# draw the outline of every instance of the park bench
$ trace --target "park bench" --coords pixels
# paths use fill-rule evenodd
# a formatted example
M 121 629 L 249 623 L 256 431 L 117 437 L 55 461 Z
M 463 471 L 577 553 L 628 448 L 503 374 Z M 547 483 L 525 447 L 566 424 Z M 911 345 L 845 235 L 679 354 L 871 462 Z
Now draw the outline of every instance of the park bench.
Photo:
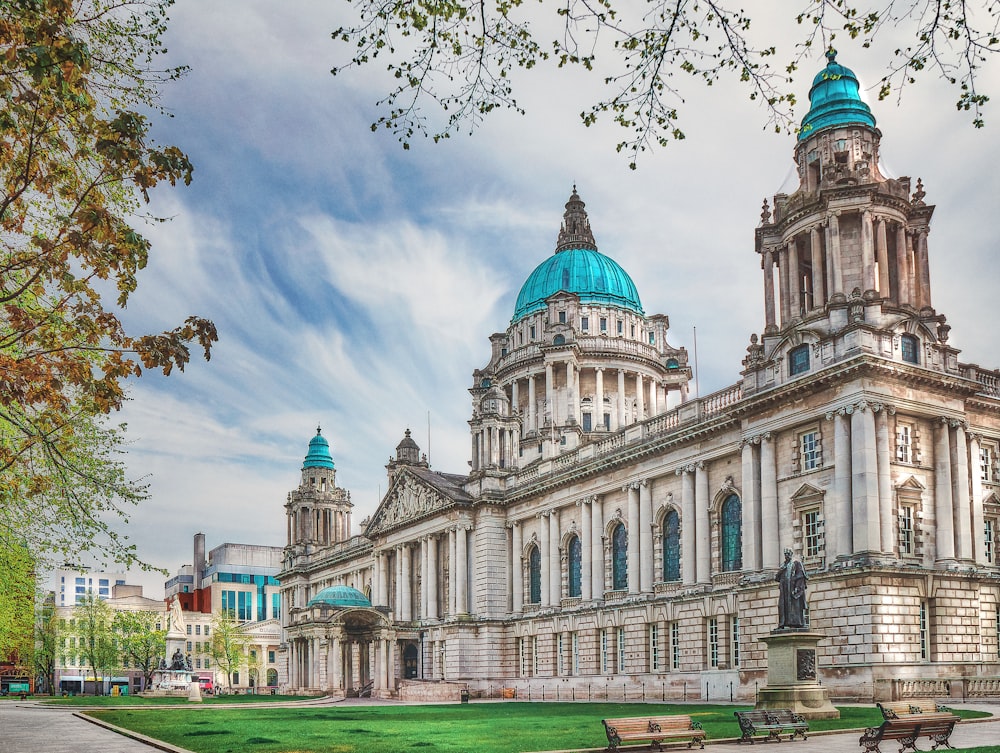
M 609 744 L 607 750 L 612 752 L 617 750 L 622 743 L 648 741 L 652 750 L 662 750 L 662 743 L 666 741 L 687 741 L 689 748 L 697 741 L 703 750 L 705 733 L 700 723 L 685 715 L 603 719 Z
M 785 732 L 789 733 L 789 741 L 794 740 L 796 735 L 800 735 L 804 741 L 808 730 L 808 723 L 802 715 L 794 713 L 789 709 L 761 709 L 752 711 L 740 711 L 734 712 L 740 727 L 742 735 L 739 742 L 749 742 L 753 744 L 755 734 L 767 733 L 767 739 L 781 740 L 781 734 Z
M 886 720 L 878 727 L 868 728 L 858 741 L 865 749 L 865 753 L 881 753 L 879 745 L 883 740 L 894 740 L 900 743 L 899 753 L 903 753 L 908 749 L 916 751 L 916 741 L 923 736 L 934 742 L 932 751 L 943 745 L 952 749 L 949 738 L 959 717 L 955 714 L 934 712 L 928 713 L 909 714 Z
M 950 713 L 951 709 L 937 703 L 931 699 L 909 699 L 909 700 L 881 703 L 877 704 L 885 720 L 915 714 L 945 712 Z

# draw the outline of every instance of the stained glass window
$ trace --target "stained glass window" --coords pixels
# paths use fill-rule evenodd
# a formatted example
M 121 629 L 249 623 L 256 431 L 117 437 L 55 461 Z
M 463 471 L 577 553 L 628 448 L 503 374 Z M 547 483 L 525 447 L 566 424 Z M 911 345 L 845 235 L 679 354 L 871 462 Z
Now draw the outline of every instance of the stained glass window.
M 722 570 L 726 572 L 735 571 L 742 569 L 742 537 L 741 533 L 742 519 L 741 502 L 737 495 L 731 494 L 722 504 L 722 527 L 721 532 L 722 554 Z
M 570 597 L 581 597 L 581 591 L 582 546 L 579 537 L 575 536 L 569 541 L 568 554 L 568 588 Z
M 541 561 L 539 549 L 536 547 L 532 547 L 529 556 L 529 575 L 530 585 L 529 602 L 535 604 L 541 603 Z
M 663 525 L 663 581 L 680 581 L 680 544 L 679 515 L 674 509 L 666 514 Z
M 615 528 L 612 535 L 612 567 L 613 577 L 612 590 L 624 590 L 628 588 L 627 563 L 627 533 L 624 525 L 620 523 Z
M 911 335 L 903 335 L 901 338 L 901 351 L 902 359 L 906 362 L 914 364 L 919 364 L 918 342 L 917 338 Z

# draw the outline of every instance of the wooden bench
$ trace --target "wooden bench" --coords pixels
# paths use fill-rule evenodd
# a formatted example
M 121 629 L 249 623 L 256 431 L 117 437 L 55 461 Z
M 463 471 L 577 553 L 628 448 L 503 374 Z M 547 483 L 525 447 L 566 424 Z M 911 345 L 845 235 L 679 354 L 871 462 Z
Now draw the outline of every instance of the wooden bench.
M 876 704 L 886 720 L 914 714 L 946 712 L 951 714 L 951 709 L 938 703 L 931 699 L 908 699 L 910 700 L 880 703 Z
M 703 750 L 705 733 L 700 723 L 685 715 L 603 719 L 609 744 L 607 750 L 616 751 L 622 743 L 648 741 L 652 750 L 662 750 L 663 741 L 687 741 L 689 749 L 697 741 Z
M 952 749 L 949 738 L 959 717 L 955 714 L 934 712 L 909 714 L 886 720 L 878 727 L 868 728 L 858 741 L 864 747 L 866 753 L 881 753 L 879 745 L 883 740 L 894 740 L 900 743 L 899 753 L 903 753 L 908 749 L 916 751 L 916 740 L 925 736 L 934 742 L 932 751 L 943 745 Z
M 801 735 L 803 740 L 807 739 L 808 723 L 802 715 L 793 713 L 790 709 L 762 709 L 751 711 L 740 711 L 734 712 L 742 733 L 739 743 L 747 742 L 754 743 L 754 734 L 767 732 L 767 739 L 773 739 L 780 742 L 782 732 L 789 732 L 789 741 L 794 740 L 796 735 Z

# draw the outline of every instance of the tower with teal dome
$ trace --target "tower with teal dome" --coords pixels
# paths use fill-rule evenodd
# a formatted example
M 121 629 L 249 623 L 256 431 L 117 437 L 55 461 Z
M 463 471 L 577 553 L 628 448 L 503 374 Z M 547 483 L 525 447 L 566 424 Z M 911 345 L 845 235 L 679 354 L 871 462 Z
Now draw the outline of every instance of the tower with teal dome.
M 336 486 L 336 470 L 328 439 L 322 435 L 321 427 L 317 427 L 315 435 L 310 439 L 302 465 L 299 488 L 289 494 L 286 502 L 287 536 L 286 558 L 299 553 L 308 553 L 317 547 L 327 546 L 351 538 L 351 513 L 353 505 L 348 491 Z

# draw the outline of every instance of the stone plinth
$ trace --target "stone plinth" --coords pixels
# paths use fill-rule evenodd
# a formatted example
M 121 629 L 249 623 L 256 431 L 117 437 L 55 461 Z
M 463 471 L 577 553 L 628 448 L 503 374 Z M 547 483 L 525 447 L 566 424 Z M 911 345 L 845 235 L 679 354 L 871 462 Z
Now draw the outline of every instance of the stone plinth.
M 827 636 L 823 634 L 804 630 L 776 630 L 762 639 L 768 646 L 768 670 L 767 685 L 758 691 L 757 709 L 771 709 L 786 708 L 808 719 L 840 718 L 839 712 L 830 701 L 826 689 L 818 682 L 817 655 L 817 644 Z

